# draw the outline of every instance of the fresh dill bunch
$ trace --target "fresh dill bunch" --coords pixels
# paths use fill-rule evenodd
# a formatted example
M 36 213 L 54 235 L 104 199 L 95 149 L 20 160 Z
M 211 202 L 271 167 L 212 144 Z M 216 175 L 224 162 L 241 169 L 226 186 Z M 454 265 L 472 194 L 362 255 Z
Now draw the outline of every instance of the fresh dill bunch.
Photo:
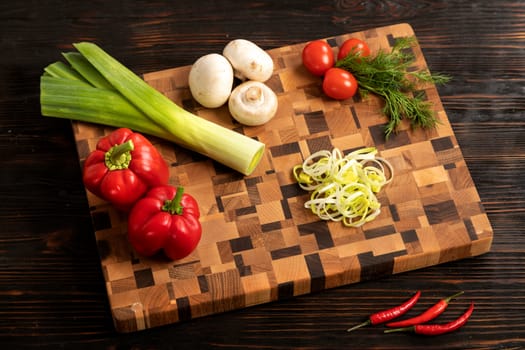
M 410 69 L 416 58 L 410 49 L 416 42 L 416 38 L 412 36 L 397 39 L 390 53 L 381 50 L 373 57 L 369 56 L 365 57 L 360 56 L 359 52 L 353 52 L 343 59 L 336 62 L 336 67 L 342 68 L 352 73 L 358 82 L 360 94 L 364 97 L 369 93 L 373 93 L 383 98 L 385 104 L 382 112 L 390 119 L 385 127 L 385 137 L 387 138 L 396 131 L 403 118 L 407 118 L 413 128 L 428 128 L 435 127 L 438 121 L 433 112 L 431 102 L 425 101 L 422 94 L 417 91 L 419 84 L 424 83 L 444 84 L 450 81 L 450 77 L 440 74 L 431 74 L 428 70 L 418 71 Z

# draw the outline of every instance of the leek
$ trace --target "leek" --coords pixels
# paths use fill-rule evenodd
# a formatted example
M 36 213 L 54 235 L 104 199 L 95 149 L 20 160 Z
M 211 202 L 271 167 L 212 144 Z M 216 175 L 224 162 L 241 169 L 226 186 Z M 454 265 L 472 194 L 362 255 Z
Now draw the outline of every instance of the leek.
M 127 127 L 133 130 L 168 140 L 173 142 L 177 142 L 176 138 L 164 129 L 150 121 L 148 117 L 132 105 L 116 91 L 99 89 L 78 81 L 74 81 L 48 76 L 41 76 L 41 110 L 43 115 L 77 120 L 85 122 L 93 122 L 93 120 L 100 124 L 116 127 Z
M 53 63 L 44 68 L 45 73 L 46 73 L 50 76 L 73 80 L 87 83 L 83 77 L 76 71 L 62 62 L 58 61 L 58 62 Z
M 79 53 L 65 53 L 64 57 L 72 67 L 62 64 L 55 64 L 48 66 L 41 78 L 41 112 L 45 116 L 65 118 L 119 127 L 125 127 L 171 141 L 191 150 L 200 153 L 245 175 L 252 174 L 264 154 L 265 144 L 256 140 L 202 118 L 183 109 L 150 85 L 96 45 L 92 43 L 83 42 L 74 44 Z
M 357 149 L 345 156 L 336 148 L 332 151 L 322 150 L 315 153 L 306 158 L 303 163 L 294 167 L 293 172 L 295 178 L 301 188 L 311 192 L 309 200 L 303 205 L 308 208 L 322 220 L 342 221 L 345 226 L 358 227 L 376 218 L 380 213 L 380 203 L 375 194 L 379 192 L 383 186 L 392 181 L 393 175 L 393 168 L 387 160 L 376 156 L 377 150 L 373 147 Z
M 73 68 L 80 73 L 80 75 L 95 87 L 107 89 L 114 90 L 113 86 L 79 53 L 73 52 L 69 52 L 67 53 L 63 53 L 63 55 Z

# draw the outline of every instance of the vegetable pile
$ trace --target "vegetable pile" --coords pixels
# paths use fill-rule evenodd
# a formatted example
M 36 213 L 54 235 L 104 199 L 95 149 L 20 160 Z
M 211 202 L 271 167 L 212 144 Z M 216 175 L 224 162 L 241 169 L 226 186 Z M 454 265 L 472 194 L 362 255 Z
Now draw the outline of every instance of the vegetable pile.
M 87 42 L 73 44 L 78 51 L 63 54 L 69 65 L 59 61 L 47 66 L 41 78 L 41 113 L 45 116 L 66 118 L 118 127 L 126 127 L 136 131 L 165 139 L 202 154 L 246 175 L 251 174 L 258 164 L 264 152 L 265 144 L 188 112 L 174 103 L 167 97 L 152 87 L 95 44 Z
M 417 334 L 434 336 L 452 332 L 460 328 L 465 325 L 473 312 L 475 303 L 471 302 L 467 310 L 459 317 L 451 322 L 440 324 L 427 324 L 431 321 L 443 313 L 446 309 L 450 301 L 463 293 L 462 291 L 448 297 L 440 300 L 420 314 L 414 317 L 395 322 L 390 322 L 385 325 L 391 329 L 384 330 L 384 333 L 400 332 L 413 332 Z M 421 292 L 417 291 L 412 297 L 400 305 L 389 309 L 377 312 L 369 316 L 367 320 L 346 330 L 350 332 L 365 326 L 382 324 L 395 319 L 405 314 L 416 304 L 420 297 Z
M 87 42 L 73 44 L 78 51 L 63 53 L 67 63 L 56 61 L 45 68 L 40 82 L 41 111 L 44 116 L 65 118 L 111 126 L 118 128 L 98 141 L 96 148 L 84 161 L 83 180 L 87 190 L 110 203 L 118 210 L 128 215 L 128 238 L 135 251 L 144 256 L 151 256 L 161 251 L 172 260 L 184 258 L 196 248 L 202 234 L 198 204 L 183 188 L 169 185 L 169 168 L 159 152 L 142 133 L 165 139 L 207 156 L 246 175 L 251 174 L 263 156 L 265 144 L 192 114 L 177 105 L 164 95 L 156 90 L 95 44 Z M 272 90 L 262 83 L 273 74 L 273 62 L 270 56 L 251 42 L 240 39 L 231 42 L 224 48 L 224 55 L 212 54 L 202 57 L 193 64 L 189 77 L 190 90 L 197 101 L 210 108 L 221 106 L 229 100 L 233 117 L 250 125 L 259 125 L 276 115 L 277 98 Z M 234 76 L 240 79 L 253 79 L 242 83 L 232 92 Z
M 273 90 L 264 83 L 272 76 L 274 66 L 271 56 L 254 43 L 244 39 L 236 39 L 229 42 L 224 48 L 222 54 L 212 53 L 203 56 L 196 60 L 192 66 L 189 75 L 189 88 L 194 99 L 202 105 L 209 108 L 217 108 L 227 103 L 230 114 L 239 123 L 249 126 L 256 126 L 265 124 L 275 116 L 278 106 L 277 96 Z M 239 80 L 241 84 L 235 85 L 235 77 Z
M 355 150 L 344 156 L 339 149 L 335 148 L 331 152 L 327 150 L 318 151 L 306 158 L 303 163 L 294 167 L 293 172 L 295 178 L 301 188 L 311 192 L 309 200 L 303 205 L 308 208 L 322 220 L 342 221 L 345 226 L 358 227 L 372 220 L 380 214 L 381 205 L 376 196 L 383 186 L 391 181 L 393 177 L 393 168 L 387 160 L 376 156 L 377 150 L 372 147 Z
M 169 167 L 158 151 L 147 138 L 126 128 L 119 128 L 97 142 L 96 149 L 89 154 L 84 163 L 83 172 L 83 182 L 88 190 L 107 201 L 123 214 L 128 214 L 128 240 L 138 254 L 149 257 L 163 251 L 165 256 L 173 260 L 181 259 L 192 253 L 201 239 L 202 229 L 199 219 L 200 213 L 197 202 L 191 195 L 184 193 L 183 186 L 176 187 L 169 185 Z
M 368 93 L 373 93 L 384 100 L 383 112 L 389 119 L 385 127 L 385 137 L 387 138 L 396 131 L 403 118 L 408 119 L 412 128 L 433 128 L 439 122 L 435 115 L 430 102 L 426 101 L 418 89 L 423 83 L 443 84 L 449 81 L 450 77 L 440 74 L 432 74 L 427 71 L 418 71 L 409 69 L 415 61 L 415 56 L 407 51 L 416 41 L 415 37 L 399 38 L 390 52 L 378 51 L 375 56 L 370 56 L 370 49 L 365 42 L 355 38 L 348 39 L 340 46 L 336 62 L 331 48 L 325 40 L 318 40 L 308 43 L 303 50 L 302 57 L 304 66 L 314 75 L 323 76 L 322 88 L 325 94 L 329 97 L 340 100 L 352 98 L 358 90 L 361 95 L 366 97 Z

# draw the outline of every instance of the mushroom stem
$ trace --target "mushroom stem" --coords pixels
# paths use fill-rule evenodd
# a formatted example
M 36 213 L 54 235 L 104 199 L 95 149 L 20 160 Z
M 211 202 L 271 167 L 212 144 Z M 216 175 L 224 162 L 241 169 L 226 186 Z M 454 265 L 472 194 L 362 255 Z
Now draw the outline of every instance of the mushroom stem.
M 229 110 L 233 118 L 242 124 L 252 126 L 261 125 L 273 118 L 277 111 L 278 103 L 276 94 L 267 86 L 264 83 L 256 81 L 248 81 L 241 84 L 234 89 L 231 94 L 228 102 Z
M 264 94 L 262 90 L 259 86 L 250 86 L 245 92 L 243 96 L 243 100 L 247 103 L 252 104 L 259 104 L 257 105 L 264 103 Z

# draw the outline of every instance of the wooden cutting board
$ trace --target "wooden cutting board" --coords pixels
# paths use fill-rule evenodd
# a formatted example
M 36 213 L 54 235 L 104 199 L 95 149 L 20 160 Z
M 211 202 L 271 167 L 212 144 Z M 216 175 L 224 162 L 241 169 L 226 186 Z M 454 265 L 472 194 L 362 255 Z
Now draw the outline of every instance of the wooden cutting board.
M 275 64 L 275 72 L 268 84 L 279 96 L 278 116 L 262 127 L 243 127 L 233 121 L 225 107 L 212 110 L 202 108 L 192 99 L 187 84 L 188 66 L 146 74 L 143 79 L 180 105 L 196 114 L 264 142 L 267 146 L 265 156 L 253 174 L 244 176 L 204 157 L 167 142 L 150 137 L 170 165 L 170 184 L 182 186 L 199 201 L 203 231 L 202 240 L 193 254 L 183 260 L 171 262 L 156 258 L 144 258 L 136 254 L 126 240 L 126 217 L 86 190 L 112 313 L 117 331 L 130 332 L 283 299 L 325 289 L 377 278 L 482 254 L 490 250 L 493 232 L 435 86 L 429 85 L 423 89 L 427 99 L 433 103 L 441 123 L 437 129 L 428 131 L 412 131 L 407 124 L 402 124 L 400 131 L 386 142 L 383 136 L 384 117 L 380 112 L 382 103 L 376 98 L 336 101 L 326 98 L 321 91 L 321 79 L 309 74 L 301 65 L 301 52 L 305 43 L 269 50 Z M 343 227 L 341 223 L 321 221 L 302 206 L 308 195 L 296 185 L 291 174 L 291 168 L 315 151 L 336 147 L 345 152 L 367 146 L 376 146 L 395 168 L 394 180 L 380 192 L 382 212 L 378 218 L 358 229 Z M 326 38 L 334 49 L 351 35 L 365 40 L 374 52 L 379 49 L 389 50 L 396 38 L 415 35 L 408 23 Z M 72 122 L 81 166 L 100 138 L 114 129 L 98 125 Z M 413 49 L 417 59 L 415 69 L 427 68 L 420 46 Z

